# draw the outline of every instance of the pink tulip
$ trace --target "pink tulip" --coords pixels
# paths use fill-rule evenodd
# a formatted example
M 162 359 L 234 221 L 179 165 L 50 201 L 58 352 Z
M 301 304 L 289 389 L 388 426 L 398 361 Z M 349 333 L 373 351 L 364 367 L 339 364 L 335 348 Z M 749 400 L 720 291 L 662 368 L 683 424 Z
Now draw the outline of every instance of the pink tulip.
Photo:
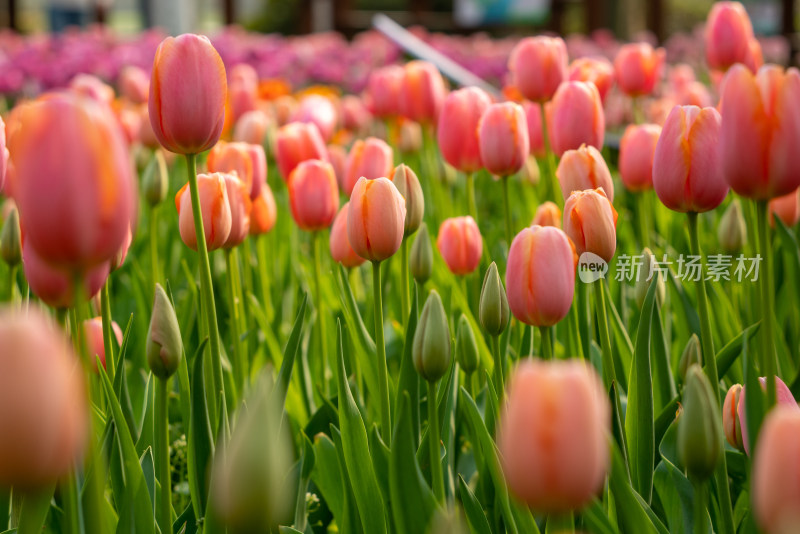
M 365 259 L 357 255 L 350 244 L 348 236 L 348 221 L 349 201 L 342 206 L 342 207 L 334 220 L 329 239 L 329 245 L 332 258 L 337 262 L 348 268 L 356 267 L 364 263 Z
M 662 128 L 655 124 L 643 124 L 641 125 L 629 125 L 626 129 L 620 143 L 619 158 L 619 171 L 623 183 L 628 190 L 637 192 L 653 188 L 653 161 L 656 147 Z
M 254 68 L 247 64 L 238 64 L 231 69 L 227 92 L 229 104 L 229 108 L 231 115 L 230 120 L 235 123 L 244 114 L 257 109 L 258 103 L 258 76 Z
M 560 229 L 562 226 L 562 212 L 558 206 L 553 202 L 547 201 L 538 206 L 531 225 L 534 226 L 552 226 Z
M 263 183 L 259 196 L 252 202 L 250 221 L 250 235 L 257 235 L 265 234 L 271 231 L 275 224 L 277 216 L 277 211 L 275 199 L 271 189 L 267 183 Z
M 372 181 L 362 177 L 354 186 L 349 204 L 347 225 L 349 242 L 358 256 L 374 262 L 388 259 L 400 248 L 404 234 L 404 224 L 406 212 L 405 201 L 393 183 L 386 178 L 377 178 Z
M 240 181 L 244 184 L 249 195 L 254 189 L 260 189 L 261 183 L 266 179 L 266 159 L 261 145 L 250 145 L 243 143 L 228 143 L 220 140 L 209 153 L 207 160 L 207 165 L 209 173 L 235 173 Z M 259 166 L 258 187 L 256 185 L 254 164 Z M 255 194 L 250 196 L 254 197 L 258 195 L 258 190 Z M 260 156 L 255 153 L 260 149 Z M 251 155 L 250 146 L 254 148 Z
M 114 89 L 96 76 L 89 74 L 77 74 L 70 82 L 69 89 L 76 94 L 90 99 L 102 105 L 110 107 L 114 99 Z
M 560 184 L 564 201 L 575 191 L 580 191 L 591 189 L 602 188 L 609 200 L 613 202 L 614 194 L 614 188 L 610 172 L 601 154 L 595 147 L 583 145 L 578 149 L 565 151 L 556 170 L 556 176 Z
M 414 121 L 422 123 L 434 123 L 438 118 L 446 93 L 444 81 L 437 68 L 432 64 L 425 61 L 414 60 L 405 64 L 400 96 L 400 111 L 403 116 Z
M 465 173 L 472 173 L 482 168 L 479 148 L 478 125 L 483 114 L 492 102 L 490 96 L 480 88 L 474 87 L 468 87 L 451 92 L 444 101 L 437 125 L 437 137 L 442 156 L 454 168 Z
M 137 66 L 131 65 L 126 65 L 120 72 L 117 82 L 120 94 L 129 101 L 135 104 L 145 104 L 148 100 L 150 80 L 147 72 Z
M 314 124 L 294 122 L 281 127 L 276 136 L 275 153 L 277 164 L 284 181 L 287 181 L 293 170 L 303 161 L 313 159 L 327 161 L 327 149 L 318 129 Z
M 713 69 L 725 70 L 737 63 L 746 63 L 750 53 L 750 42 L 754 38 L 752 26 L 749 16 L 740 2 L 714 2 L 708 15 L 705 27 L 705 54 L 708 65 Z
M 584 57 L 573 60 L 569 67 L 569 73 L 568 80 L 573 81 L 592 82 L 598 90 L 601 99 L 604 103 L 607 94 L 614 82 L 614 67 L 606 58 L 600 58 Z
M 763 200 L 786 195 L 800 186 L 800 159 L 795 152 L 800 141 L 800 72 L 792 67 L 786 71 L 776 66 L 765 66 L 754 76 L 743 66 L 736 65 L 730 69 L 723 83 L 722 94 L 722 121 L 719 141 L 721 162 L 724 178 L 735 192 L 745 197 L 757 200 Z
M 537 326 L 551 326 L 562 320 L 568 313 L 573 300 L 577 259 L 574 245 L 563 231 L 554 227 L 533 226 L 522 230 L 514 239 L 509 251 L 506 275 L 506 289 L 510 309 L 516 318 L 525 324 Z
M 509 58 L 508 65 L 514 84 L 525 98 L 537 102 L 543 102 L 551 99 L 559 85 L 567 79 L 568 69 L 568 58 L 565 42 L 559 37 L 536 36 L 523 39 L 514 47 Z
M 340 104 L 340 111 L 342 122 L 342 126 L 346 129 L 358 133 L 365 131 L 369 126 L 372 120 L 372 115 L 365 104 L 363 99 L 353 95 L 347 95 L 342 97 Z
M 346 172 L 346 167 L 348 155 L 347 150 L 340 145 L 328 145 L 327 150 L 328 160 L 333 166 L 340 190 L 345 190 Z
M 722 174 L 719 150 L 720 122 L 719 113 L 713 108 L 700 108 L 693 106 L 676 106 L 670 113 L 664 125 L 655 150 L 652 170 L 653 186 L 661 202 L 670 209 L 681 212 L 704 212 L 716 208 L 724 199 L 729 191 Z
M 206 37 L 193 34 L 185 34 L 174 38 L 168 36 L 158 47 L 153 64 L 148 105 L 151 125 L 158 140 L 169 151 L 184 154 L 194 154 L 206 151 L 216 143 L 223 129 L 227 88 L 225 69 L 222 59 Z
M 403 67 L 396 65 L 389 65 L 375 70 L 370 74 L 366 91 L 366 98 L 367 106 L 373 115 L 383 118 L 398 115 L 400 114 L 400 99 L 405 71 Z
M 124 241 L 117 253 L 110 259 L 109 266 L 110 272 L 114 272 L 121 267 L 125 260 L 133 240 L 133 234 L 131 228 L 129 227 Z
M 231 229 L 229 234 L 221 248 L 229 249 L 241 244 L 249 234 L 252 203 L 247 185 L 234 173 L 223 173 L 231 215 Z
M 447 219 L 441 223 L 437 239 L 437 247 L 449 269 L 453 274 L 461 276 L 472 273 L 479 266 L 483 248 L 483 241 L 478 227 L 471 215 Z
M 551 146 L 554 153 L 560 156 L 568 150 L 575 149 L 584 144 L 590 145 L 602 150 L 604 142 L 605 130 L 605 117 L 599 93 L 594 84 L 586 82 L 566 82 L 558 88 L 552 101 L 548 105 L 546 110 Z
M 723 429 L 727 442 L 733 447 L 740 450 L 744 450 L 743 438 L 742 437 L 740 420 L 738 414 L 738 404 L 744 387 L 740 384 L 735 384 L 729 388 L 723 403 Z
M 616 247 L 616 225 L 618 214 L 602 188 L 593 190 L 577 191 L 572 193 L 566 201 L 563 218 L 564 230 L 573 242 L 579 256 L 588 251 L 595 254 L 610 264 L 615 253 Z
M 252 110 L 242 114 L 236 122 L 234 127 L 233 138 L 234 141 L 262 145 L 265 143 L 267 133 L 269 126 L 269 119 L 266 113 L 260 110 Z
M 90 358 L 90 362 L 96 370 L 96 362 L 98 357 L 103 368 L 106 369 L 106 357 L 103 333 L 102 318 L 98 316 L 88 320 L 84 320 L 83 325 L 87 347 L 87 351 Z M 121 345 L 123 339 L 122 332 L 118 324 L 112 321 L 112 331 L 118 345 Z
M 298 165 L 289 177 L 288 184 L 289 200 L 292 216 L 299 227 L 304 230 L 311 231 L 323 230 L 331 225 L 338 211 L 339 201 L 338 189 L 334 169 L 330 163 L 318 160 L 306 160 Z
M 346 195 L 350 195 L 356 182 L 362 177 L 369 179 L 389 176 L 394 168 L 392 148 L 382 140 L 374 137 L 370 137 L 365 140 L 357 140 L 351 148 L 346 161 L 344 186 L 343 191 Z
M 481 160 L 488 171 L 498 176 L 509 176 L 521 170 L 526 161 L 530 145 L 525 114 L 521 106 L 511 102 L 491 104 L 485 111 L 479 123 L 478 131 Z
M 786 226 L 790 228 L 794 226 L 800 219 L 800 189 L 783 196 L 774 198 L 769 201 L 769 206 L 770 222 L 771 226 L 775 227 L 774 217 L 777 216 L 782 222 Z
M 339 118 L 338 113 L 334 105 L 329 98 L 315 94 L 311 94 L 302 99 L 289 120 L 293 122 L 311 123 L 316 125 L 320 133 L 325 141 L 329 141 L 335 132 Z
M 528 129 L 529 139 L 529 153 L 538 158 L 544 157 L 546 153 L 542 126 L 541 105 L 527 101 L 522 104 L 525 112 Z
M 609 467 L 611 418 L 610 403 L 597 374 L 590 366 L 580 361 L 548 361 L 526 360 L 519 365 L 510 379 L 507 409 L 501 413 L 498 431 L 498 444 L 503 471 L 509 488 L 514 495 L 536 511 L 562 513 L 580 508 L 601 491 Z
M 6 141 L 6 127 L 1 117 L 0 119 L 0 193 L 4 192 L 5 181 L 6 177 L 9 160 L 9 152 Z
M 614 61 L 615 74 L 617 83 L 621 90 L 629 96 L 641 96 L 651 94 L 660 78 L 665 58 L 665 51 L 661 48 L 654 50 L 650 44 L 644 43 L 632 43 L 624 45 L 620 48 Z
M 197 179 L 199 198 L 207 251 L 216 250 L 225 244 L 231 232 L 232 224 L 232 217 L 230 203 L 228 197 L 224 174 L 219 173 L 211 174 L 198 174 Z M 184 243 L 193 250 L 197 251 L 197 238 L 194 225 L 193 212 L 189 184 L 187 183 L 176 195 L 175 200 L 179 221 L 179 233 Z
M 775 378 L 776 400 L 776 405 L 785 407 L 800 412 L 800 409 L 791 392 L 786 385 L 777 375 Z M 746 387 L 743 387 L 737 407 L 737 411 L 741 428 L 741 436 L 745 451 L 750 456 L 750 446 L 746 415 Z M 759 383 L 763 392 L 766 392 L 766 377 L 759 377 Z

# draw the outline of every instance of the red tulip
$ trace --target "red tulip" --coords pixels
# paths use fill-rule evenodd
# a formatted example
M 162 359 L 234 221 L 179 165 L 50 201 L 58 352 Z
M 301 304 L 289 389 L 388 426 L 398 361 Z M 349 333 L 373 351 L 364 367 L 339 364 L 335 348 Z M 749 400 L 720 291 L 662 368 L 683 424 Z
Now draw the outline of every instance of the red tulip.
M 609 200 L 613 202 L 614 194 L 614 188 L 610 172 L 601 154 L 595 147 L 582 145 L 579 149 L 566 151 L 563 155 L 556 170 L 556 176 L 560 184 L 563 196 L 565 200 L 575 191 L 580 191 L 591 189 L 602 188 Z
M 351 246 L 358 256 L 374 262 L 388 259 L 400 248 L 404 234 L 404 224 L 406 212 L 405 201 L 393 183 L 385 177 L 372 180 L 360 178 L 353 189 L 348 210 L 348 236 Z
M 350 195 L 356 182 L 362 177 L 373 179 L 380 177 L 388 177 L 394 168 L 392 148 L 382 140 L 374 137 L 370 137 L 365 140 L 357 140 L 351 148 L 346 161 L 344 186 L 343 191 L 346 195 Z
M 614 61 L 615 74 L 617 83 L 623 92 L 631 96 L 639 96 L 652 94 L 660 77 L 665 58 L 665 51 L 661 48 L 654 50 L 650 44 L 644 43 L 632 43 L 621 46 Z
M 479 266 L 483 248 L 483 241 L 478 227 L 472 216 L 465 216 L 447 219 L 441 223 L 437 239 L 437 247 L 445 262 L 452 273 L 458 275 L 466 275 L 472 273 Z
M 275 151 L 276 161 L 282 177 L 287 181 L 291 173 L 301 162 L 312 159 L 327 161 L 327 149 L 318 129 L 314 124 L 294 122 L 281 127 L 276 136 Z
M 631 191 L 643 191 L 653 187 L 653 161 L 656 147 L 662 128 L 655 124 L 643 124 L 641 125 L 629 125 L 626 129 L 620 143 L 619 158 L 619 166 L 620 176 L 625 187 Z
M 510 102 L 489 105 L 479 122 L 478 131 L 481 160 L 488 171 L 499 176 L 509 176 L 519 171 L 525 164 L 530 146 L 527 125 L 524 111 L 520 105 Z
M 775 227 L 774 217 L 777 216 L 785 226 L 792 228 L 800 219 L 800 189 L 783 196 L 774 198 L 769 201 L 769 206 L 770 222 L 771 226 Z
M 226 191 L 231 214 L 231 229 L 229 234 L 222 246 L 222 248 L 230 249 L 242 243 L 246 238 L 249 233 L 252 204 L 248 187 L 236 174 L 224 173 L 222 176 L 225 182 Z
M 543 102 L 551 99 L 559 85 L 567 79 L 568 69 L 568 59 L 565 41 L 559 37 L 536 36 L 523 39 L 514 47 L 509 58 L 508 67 L 515 85 L 524 97 L 535 102 Z
M 221 172 L 211 174 L 199 174 L 197 178 L 198 190 L 203 226 L 205 234 L 206 246 L 209 251 L 218 249 L 225 244 L 231 232 L 232 222 L 231 209 L 224 176 Z M 189 184 L 187 183 L 176 195 L 175 200 L 179 221 L 179 233 L 184 243 L 193 250 L 197 251 L 197 238 L 194 225 L 193 212 Z
M 607 94 L 614 82 L 614 67 L 607 59 L 602 58 L 583 57 L 574 60 L 570 63 L 568 81 L 575 81 L 590 82 L 594 84 L 598 90 L 601 99 L 604 103 Z
M 311 231 L 321 230 L 331 225 L 338 211 L 339 201 L 338 189 L 334 169 L 330 163 L 318 160 L 306 160 L 298 165 L 289 177 L 288 184 L 289 199 L 292 216 L 299 227 L 304 230 Z
M 472 173 L 482 168 L 479 148 L 478 125 L 483 114 L 492 102 L 490 96 L 480 88 L 474 87 L 468 87 L 451 92 L 444 101 L 437 125 L 437 137 L 442 156 L 453 167 L 465 173 Z
M 263 183 L 259 196 L 253 200 L 252 204 L 250 220 L 250 235 L 259 235 L 267 233 L 271 231 L 275 224 L 277 216 L 277 210 L 275 200 L 271 189 L 267 183 Z
M 348 236 L 348 220 L 349 202 L 344 204 L 334 220 L 329 239 L 329 245 L 332 258 L 347 268 L 356 267 L 364 263 L 365 259 L 357 255 L 350 244 Z
M 584 144 L 590 145 L 602 150 L 605 133 L 605 116 L 599 94 L 594 84 L 586 82 L 566 82 L 558 88 L 552 101 L 546 109 L 550 140 L 553 152 L 559 156 L 568 150 L 575 149 Z
M 576 191 L 571 194 L 567 200 L 564 209 L 564 230 L 573 242 L 579 256 L 586 252 L 592 252 L 607 262 L 611 262 L 616 250 L 616 225 L 618 214 L 601 187 L 594 190 Z
M 725 70 L 737 63 L 745 64 L 751 53 L 750 44 L 754 38 L 752 26 L 749 16 L 740 2 L 714 2 L 708 15 L 705 27 L 705 54 L 708 65 L 713 69 Z
M 425 61 L 415 60 L 405 64 L 400 96 L 400 111 L 403 116 L 420 123 L 434 123 L 438 118 L 446 93 L 444 81 L 437 68 L 432 64 Z

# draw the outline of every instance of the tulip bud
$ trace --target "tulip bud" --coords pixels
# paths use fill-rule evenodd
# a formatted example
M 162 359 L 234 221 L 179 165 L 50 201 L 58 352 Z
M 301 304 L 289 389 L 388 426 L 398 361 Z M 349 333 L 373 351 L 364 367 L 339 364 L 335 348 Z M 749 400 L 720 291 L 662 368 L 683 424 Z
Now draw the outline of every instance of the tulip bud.
M 407 237 L 416 232 L 422 222 L 424 211 L 424 196 L 417 176 L 409 167 L 404 164 L 399 164 L 391 173 L 388 177 L 395 185 L 406 203 L 406 214 L 404 226 L 404 237 Z
M 303 230 L 312 231 L 320 230 L 330 226 L 337 213 L 339 202 L 338 186 L 336 182 L 335 172 L 331 164 L 321 160 L 306 160 L 299 164 L 291 174 L 288 180 L 289 201 L 292 215 L 298 226 Z
M 96 372 L 96 367 L 97 359 L 99 359 L 102 366 L 106 370 L 106 357 L 102 321 L 102 317 L 94 317 L 83 322 L 84 333 L 89 357 L 92 365 Z M 112 331 L 118 345 L 121 345 L 123 340 L 122 336 L 122 332 L 118 324 L 112 321 Z
M 508 67 L 514 80 L 514 84 L 527 99 L 538 102 L 549 100 L 562 82 L 566 79 L 568 68 L 568 56 L 566 44 L 562 38 L 556 37 L 537 36 L 523 39 L 516 45 L 509 56 Z
M 666 288 L 664 279 L 654 267 L 656 261 L 655 257 L 650 249 L 646 247 L 642 250 L 643 261 L 642 268 L 634 290 L 635 297 L 638 307 L 642 307 L 648 290 L 653 281 L 657 282 L 656 298 L 656 302 L 659 307 L 662 306 L 665 298 Z
M 614 255 L 616 248 L 616 224 L 618 215 L 602 188 L 594 190 L 576 191 L 571 194 L 566 202 L 564 210 L 564 230 L 573 242 L 579 256 L 586 252 L 591 252 L 610 262 Z
M 182 357 L 183 347 L 178 321 L 173 307 L 166 293 L 158 282 L 156 285 L 154 303 L 146 343 L 146 353 L 148 365 L 155 376 L 166 381 L 177 370 Z
M 656 85 L 660 78 L 666 54 L 664 49 L 660 48 L 655 50 L 647 43 L 631 43 L 621 46 L 614 61 L 614 67 L 618 86 L 626 94 L 630 96 L 637 96 L 648 95 L 654 91 Z
M 168 193 L 169 181 L 169 176 L 166 163 L 162 150 L 156 150 L 146 167 L 142 176 L 142 187 L 144 196 L 146 200 L 151 207 L 159 205 L 166 197 Z
M 477 225 L 471 216 L 449 218 L 442 222 L 437 239 L 437 246 L 445 262 L 452 273 L 461 276 L 472 273 L 479 265 L 483 249 L 483 240 Z
M 531 225 L 532 226 L 536 225 L 541 226 L 552 226 L 560 229 L 562 225 L 562 213 L 558 205 L 551 201 L 547 201 L 538 206 Z
M 0 257 L 11 267 L 18 265 L 22 259 L 22 253 L 21 236 L 18 213 L 15 207 L 13 208 L 3 224 L 2 232 L 0 230 Z
M 361 177 L 353 188 L 348 216 L 348 238 L 353 249 L 359 256 L 372 261 L 382 261 L 394 255 L 402 243 L 406 213 L 405 201 L 393 183 L 385 177 L 372 180 Z
M 653 161 L 656 147 L 662 128 L 656 124 L 642 124 L 638 125 L 628 125 L 620 142 L 619 157 L 619 170 L 622 181 L 626 188 L 631 191 L 642 191 L 653 188 Z
M 436 382 L 446 374 L 451 362 L 450 332 L 446 314 L 439 294 L 434 290 L 430 293 L 421 313 L 413 342 L 412 352 L 414 365 L 418 373 L 426 380 L 430 382 Z
M 722 412 L 724 433 L 727 441 L 733 447 L 744 452 L 744 444 L 741 429 L 741 424 L 737 412 L 738 406 L 743 388 L 742 384 L 734 384 L 728 391 L 724 400 Z
M 698 335 L 693 333 L 686 345 L 680 358 L 678 370 L 682 381 L 686 381 L 688 369 L 693 365 L 703 366 L 703 359 L 701 347 Z
M 427 226 L 424 222 L 418 231 L 411 248 L 410 257 L 410 271 L 416 282 L 420 285 L 424 285 L 431 275 L 433 267 L 433 251 Z
M 690 476 L 703 480 L 711 476 L 719 460 L 722 449 L 723 434 L 716 406 L 715 394 L 706 376 L 698 365 L 693 365 L 687 372 L 686 386 L 683 397 L 683 412 L 678 420 L 677 445 L 680 462 L 685 466 Z
M 500 278 L 496 264 L 492 262 L 485 275 L 481 292 L 480 297 L 479 315 L 481 324 L 486 331 L 491 335 L 497 337 L 504 331 L 508 324 L 510 317 L 510 312 L 505 289 Z
M 705 50 L 706 60 L 711 68 L 724 70 L 737 63 L 745 64 L 750 52 L 750 42 L 753 38 L 753 30 L 749 16 L 742 3 L 725 1 L 714 3 L 708 15 L 705 27 Z
M 749 436 L 745 411 L 747 390 L 743 387 L 739 400 L 737 411 L 741 428 L 741 436 L 745 451 L 749 455 L 751 451 L 751 446 Z M 784 406 L 800 411 L 797 403 L 787 385 L 777 376 L 775 376 L 776 400 L 777 405 Z M 762 392 L 766 392 L 766 377 L 759 377 L 759 382 Z
M 745 220 L 742 211 L 741 205 L 738 199 L 734 199 L 722 215 L 718 228 L 718 238 L 720 245 L 725 252 L 732 253 L 740 251 L 747 241 L 747 229 Z
M 479 367 L 479 354 L 476 339 L 472 327 L 464 314 L 461 314 L 459 319 L 456 337 L 456 360 L 467 375 L 471 375 Z

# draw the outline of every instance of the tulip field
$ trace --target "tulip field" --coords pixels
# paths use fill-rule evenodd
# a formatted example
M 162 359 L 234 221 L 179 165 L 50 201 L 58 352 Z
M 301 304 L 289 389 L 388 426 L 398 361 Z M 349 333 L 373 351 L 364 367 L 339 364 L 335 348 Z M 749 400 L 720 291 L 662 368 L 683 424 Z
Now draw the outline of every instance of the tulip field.
M 643 40 L 626 44 L 601 31 L 590 36 L 457 37 L 412 30 L 415 36 L 486 82 L 479 88 L 446 80 L 433 62 L 404 57 L 397 45 L 374 30 L 347 40 L 335 33 L 281 38 L 229 28 L 216 35 L 146 33 L 126 39 L 101 30 L 34 37 L 0 34 L 0 91 L 4 96 L 0 141 L 0 533 L 461 534 L 591 533 L 596 534 L 800 534 L 800 267 L 800 75 L 777 40 L 756 38 L 747 12 L 739 2 L 716 2 L 700 32 L 673 37 L 662 48 Z

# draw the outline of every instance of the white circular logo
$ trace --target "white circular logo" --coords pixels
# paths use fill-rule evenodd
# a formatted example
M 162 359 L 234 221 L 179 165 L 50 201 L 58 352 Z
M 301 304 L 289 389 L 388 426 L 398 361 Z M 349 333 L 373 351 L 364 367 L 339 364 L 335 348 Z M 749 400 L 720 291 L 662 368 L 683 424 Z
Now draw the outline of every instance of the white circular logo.
M 584 283 L 591 283 L 605 277 L 609 269 L 609 267 L 606 261 L 598 255 L 591 252 L 585 252 L 579 257 L 578 270 L 579 279 Z

